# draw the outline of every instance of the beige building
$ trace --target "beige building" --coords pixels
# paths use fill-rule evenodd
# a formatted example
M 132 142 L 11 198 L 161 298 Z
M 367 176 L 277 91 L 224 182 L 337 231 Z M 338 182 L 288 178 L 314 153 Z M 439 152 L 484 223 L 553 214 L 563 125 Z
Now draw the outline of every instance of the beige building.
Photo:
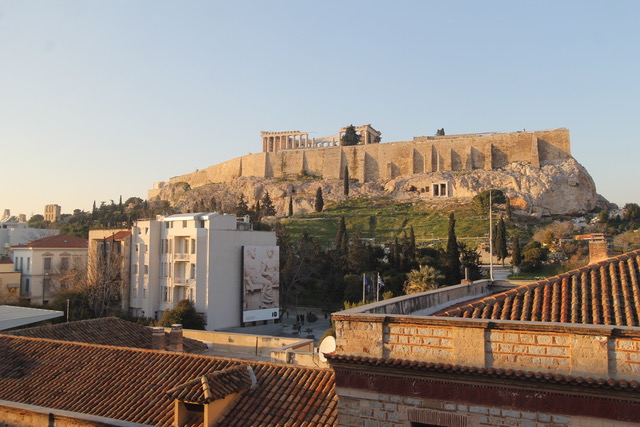
M 89 231 L 88 248 L 87 273 L 90 280 L 101 277 L 117 284 L 117 286 L 109 289 L 115 292 L 111 298 L 120 301 L 121 307 L 124 313 L 129 313 L 130 288 L 131 238 L 132 233 L 130 229 L 120 229 L 98 229 Z
M 260 247 L 276 247 L 276 232 L 251 230 L 248 218 L 239 219 L 234 215 L 211 213 L 192 213 L 159 217 L 154 220 L 138 220 L 132 230 L 131 250 L 130 313 L 134 316 L 159 319 L 165 311 L 174 308 L 179 301 L 185 299 L 192 301 L 197 311 L 205 316 L 208 330 L 219 328 L 243 326 L 243 248 L 251 246 Z M 273 319 L 277 319 L 279 314 L 276 308 Z
M 20 285 L 21 273 L 15 270 L 13 262 L 9 257 L 0 257 L 0 305 L 5 304 L 15 304 L 19 302 L 20 296 Z
M 52 223 L 57 222 L 60 220 L 61 214 L 61 206 L 60 206 L 56 204 L 47 204 L 49 205 L 45 205 L 45 212 L 44 219 Z

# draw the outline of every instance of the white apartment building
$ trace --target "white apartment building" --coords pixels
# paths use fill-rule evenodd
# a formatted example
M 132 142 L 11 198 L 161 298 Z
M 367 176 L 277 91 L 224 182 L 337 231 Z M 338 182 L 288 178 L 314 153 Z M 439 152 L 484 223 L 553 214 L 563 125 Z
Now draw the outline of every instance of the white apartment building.
M 139 220 L 132 229 L 131 252 L 130 311 L 133 316 L 159 319 L 165 311 L 171 309 L 182 299 L 192 300 L 197 311 L 206 315 L 207 330 L 241 326 L 243 322 L 242 294 L 243 290 L 243 246 L 276 247 L 276 233 L 271 231 L 252 231 L 247 217 L 241 221 L 234 215 L 214 213 L 175 214 L 167 217 L 158 216 L 156 220 Z

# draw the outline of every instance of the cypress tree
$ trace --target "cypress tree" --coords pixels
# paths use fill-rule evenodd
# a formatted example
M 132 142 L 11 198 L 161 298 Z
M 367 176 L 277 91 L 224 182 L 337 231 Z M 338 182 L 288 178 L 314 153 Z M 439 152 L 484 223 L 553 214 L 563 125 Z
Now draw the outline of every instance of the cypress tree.
M 348 166 L 345 166 L 344 173 L 344 195 L 347 197 L 349 193 L 349 173 Z
M 493 247 L 494 253 L 499 261 L 503 261 L 508 255 L 506 233 L 506 229 L 503 217 L 501 215 L 494 227 L 493 238 Z
M 522 261 L 522 255 L 518 237 L 514 237 L 512 245 L 513 245 L 512 254 L 512 262 L 513 266 L 518 267 L 521 265 Z
M 449 223 L 447 247 L 445 257 L 445 276 L 447 281 L 447 285 L 452 285 L 459 284 L 462 280 L 460 256 L 455 230 L 455 218 L 454 213 L 451 213 L 449 219 Z
M 316 212 L 321 212 L 323 209 L 324 204 L 323 197 L 322 188 L 320 187 L 319 186 L 316 192 L 314 207 Z

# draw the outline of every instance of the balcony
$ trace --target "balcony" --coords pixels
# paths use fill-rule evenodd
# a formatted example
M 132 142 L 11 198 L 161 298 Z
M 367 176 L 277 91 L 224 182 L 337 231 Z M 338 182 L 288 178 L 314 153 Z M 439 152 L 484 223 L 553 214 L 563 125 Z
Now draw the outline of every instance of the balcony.
M 190 256 L 188 253 L 175 253 L 174 256 L 174 260 L 177 261 L 188 261 Z
M 184 278 L 180 277 L 182 278 L 173 278 L 173 285 L 176 286 L 187 286 L 194 285 L 196 281 L 195 279 L 190 279 Z

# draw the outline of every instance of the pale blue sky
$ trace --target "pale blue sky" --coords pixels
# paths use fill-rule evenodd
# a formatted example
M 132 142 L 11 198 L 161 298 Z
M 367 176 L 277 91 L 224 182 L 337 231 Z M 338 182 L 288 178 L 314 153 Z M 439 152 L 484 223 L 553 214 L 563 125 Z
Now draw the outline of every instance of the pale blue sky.
M 0 0 L 0 135 L 4 181 L 0 193 L 0 209 L 10 208 L 13 214 L 43 213 L 45 203 L 59 203 L 66 214 L 77 208 L 90 210 L 92 203 L 133 196 L 144 197 L 153 183 L 262 149 L 259 131 L 302 130 L 313 136 L 331 136 L 343 125 L 370 123 L 383 134 L 383 141 L 411 140 L 414 136 L 432 135 L 443 126 L 447 133 L 532 130 L 566 127 L 571 131 L 573 156 L 591 172 L 599 192 L 614 203 L 640 202 L 638 128 L 640 113 L 640 1 L 236 1 L 22 1 Z

